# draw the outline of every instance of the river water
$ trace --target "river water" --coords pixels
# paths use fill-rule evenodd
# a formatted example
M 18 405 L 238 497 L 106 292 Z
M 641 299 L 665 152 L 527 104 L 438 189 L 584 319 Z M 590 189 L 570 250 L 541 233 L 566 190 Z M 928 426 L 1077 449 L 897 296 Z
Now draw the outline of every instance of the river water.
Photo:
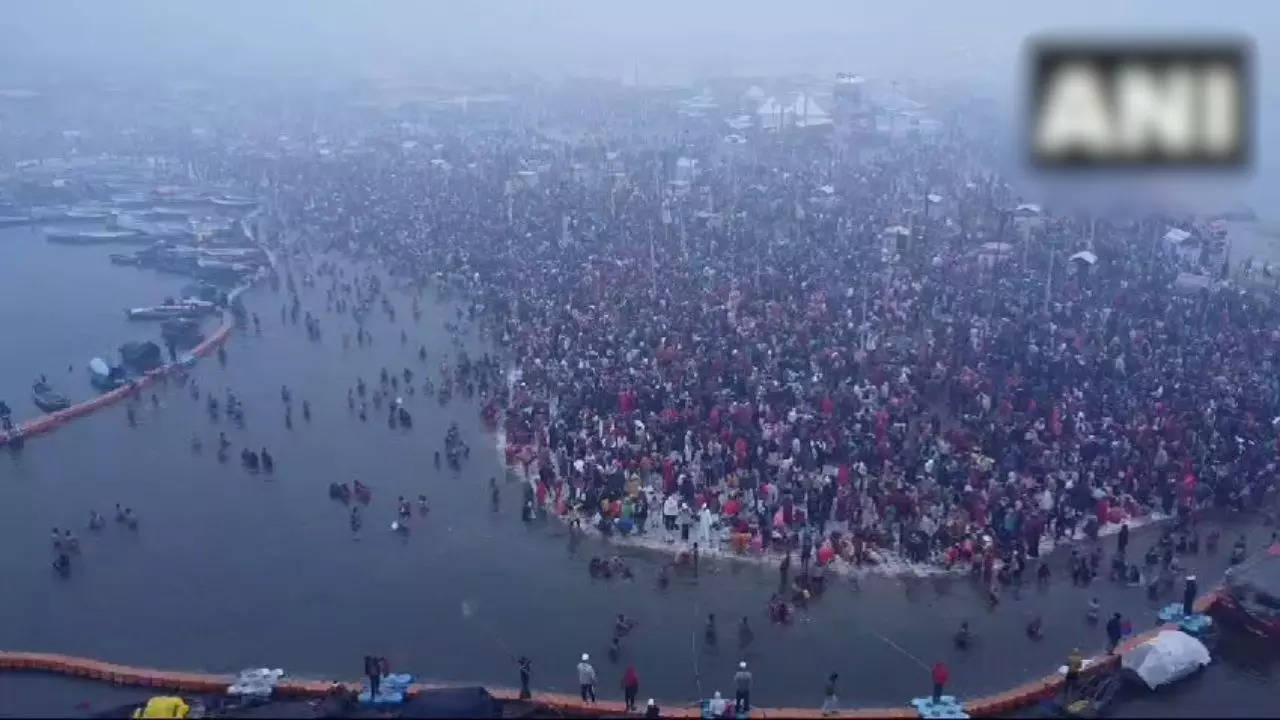
M 941 658 L 952 668 L 951 693 L 971 698 L 1047 673 L 1077 644 L 1088 653 L 1103 646 L 1103 633 L 1082 621 L 1090 593 L 1147 628 L 1156 608 L 1142 593 L 1101 583 L 1090 591 L 1059 582 L 988 610 L 967 579 L 866 577 L 858 587 L 840 580 L 792 627 L 770 626 L 763 608 L 778 579 L 776 568 L 705 560 L 699 577 L 677 576 L 666 591 L 655 587 L 656 554 L 585 541 L 573 552 L 558 522 L 520 522 L 518 485 L 506 481 L 492 434 L 483 430 L 476 402 L 457 398 L 446 407 L 419 395 L 405 397 L 414 428 L 390 430 L 381 411 L 362 422 L 347 410 L 346 391 L 360 378 L 376 385 L 379 369 L 413 368 L 420 381 L 454 353 L 444 328 L 455 307 L 424 298 L 422 320 L 413 323 L 406 294 L 393 290 L 398 324 L 378 312 L 368 321 L 373 346 L 342 348 L 341 332 L 355 333 L 351 317 L 324 313 L 324 290 L 301 288 L 303 308 L 319 315 L 324 335 L 320 343 L 308 342 L 302 326 L 280 322 L 285 295 L 260 286 L 245 294 L 246 306 L 262 318 L 262 333 L 239 329 L 229 341 L 227 364 L 206 358 L 191 373 L 202 389 L 222 395 L 230 387 L 245 404 L 246 426 L 211 421 L 204 404 L 175 383 L 156 386 L 157 408 L 147 398 L 132 428 L 120 404 L 0 455 L 0 574 L 7 588 L 0 598 L 0 648 L 76 653 L 129 664 L 225 672 L 253 665 L 279 666 L 299 676 L 355 678 L 365 653 L 385 654 L 394 668 L 434 680 L 515 685 L 515 653 L 534 658 L 534 689 L 574 691 L 577 655 L 589 651 L 599 673 L 601 696 L 615 697 L 625 663 L 637 665 L 642 696 L 680 702 L 728 690 L 740 656 L 752 663 L 758 704 L 817 706 L 826 674 L 839 671 L 842 703 L 851 706 L 893 706 L 928 692 L 928 665 Z M 0 230 L 0 283 L 12 292 L 2 314 L 7 338 L 0 353 L 0 393 L 23 419 L 30 416 L 29 379 L 43 371 L 73 400 L 90 396 L 83 363 L 125 341 L 156 335 L 157 328 L 124 320 L 122 308 L 154 302 L 186 283 L 183 278 L 107 264 L 110 248 L 51 247 L 29 229 Z M 1269 714 L 1275 686 L 1274 656 L 1241 668 L 1228 661 L 1178 691 L 1177 702 L 1136 700 L 1124 706 L 1149 715 L 1183 711 L 1199 700 L 1230 694 L 1244 714 Z M 375 490 L 362 532 L 352 533 L 345 508 L 327 497 L 327 485 L 359 477 Z M 73 527 L 83 548 L 67 580 L 51 572 L 51 527 Z M 452 421 L 473 450 L 460 472 L 434 468 L 433 455 Z M 590 555 L 626 556 L 637 574 L 634 581 L 592 581 L 585 569 Z M 431 514 L 413 518 L 408 536 L 390 533 L 395 497 L 421 494 L 431 498 Z M 136 533 L 110 521 L 100 534 L 85 529 L 90 508 L 111 516 L 115 503 L 133 507 L 142 520 Z M 619 611 L 639 620 L 617 665 L 606 657 L 613 619 Z M 234 459 L 244 446 L 270 449 L 277 467 L 273 475 L 248 473 Z M 296 404 L 309 399 L 314 417 L 286 429 L 280 390 L 287 383 Z M 980 639 L 967 656 L 952 648 L 949 635 L 967 618 Z M 1191 560 L 1205 587 L 1220 576 L 1226 557 L 1203 555 Z M 1044 614 L 1047 638 L 1029 642 L 1021 629 L 1032 613 Z M 733 627 L 749 616 L 756 642 L 740 654 Z M 231 462 L 220 464 L 212 451 L 220 430 L 232 441 Z M 708 647 L 702 632 L 708 612 L 718 617 L 719 644 Z M 499 508 L 491 510 L 487 485 L 491 476 L 503 487 Z M 1259 547 L 1270 530 L 1248 526 L 1251 547 Z M 474 334 L 466 339 L 473 357 L 485 350 Z M 203 438 L 203 453 L 192 452 L 192 435 Z M 1151 531 L 1139 530 L 1133 545 L 1142 547 Z M 425 365 L 416 358 L 419 344 L 429 351 Z

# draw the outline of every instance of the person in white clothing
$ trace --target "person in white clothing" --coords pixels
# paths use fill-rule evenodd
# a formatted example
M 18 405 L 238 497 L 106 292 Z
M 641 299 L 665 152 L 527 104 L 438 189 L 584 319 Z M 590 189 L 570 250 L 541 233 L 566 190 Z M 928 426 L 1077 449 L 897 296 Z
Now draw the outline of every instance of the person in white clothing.
M 667 542 L 673 542 L 676 528 L 676 519 L 679 513 L 679 505 L 676 493 L 673 493 L 665 498 L 663 505 L 663 519 Z
M 708 708 L 709 714 L 713 717 L 720 717 L 726 712 L 727 706 L 727 701 L 723 699 L 720 692 L 716 691 L 708 704 Z
M 708 506 L 704 504 L 700 512 L 699 525 L 699 541 L 703 547 L 710 547 L 711 543 L 711 535 L 713 519 L 713 515 Z

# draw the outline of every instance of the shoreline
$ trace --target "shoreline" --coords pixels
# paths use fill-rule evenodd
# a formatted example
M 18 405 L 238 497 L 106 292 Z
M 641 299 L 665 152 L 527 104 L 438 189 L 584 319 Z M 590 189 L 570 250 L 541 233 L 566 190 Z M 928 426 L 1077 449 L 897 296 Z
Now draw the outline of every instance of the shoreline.
M 972 562 L 949 568 L 932 561 L 920 562 L 908 561 L 895 551 L 876 548 L 867 552 L 875 556 L 875 564 L 857 565 L 838 556 L 825 567 L 825 572 L 841 577 L 857 578 L 872 576 L 896 577 L 913 576 L 918 578 L 948 576 L 961 577 L 974 573 Z M 692 530 L 690 542 L 673 538 L 651 517 L 645 533 L 614 534 L 607 536 L 586 522 L 582 531 L 605 543 L 666 554 L 675 558 L 691 550 L 694 543 Z M 763 567 L 774 566 L 782 560 L 782 554 L 774 550 L 737 552 L 721 538 L 717 537 L 710 546 L 699 545 L 699 557 L 744 563 Z M 520 481 L 534 486 L 538 461 L 529 463 L 530 473 L 523 472 L 518 459 L 508 460 L 507 450 L 509 446 L 505 428 L 498 427 L 495 444 L 498 456 L 508 473 Z M 1049 554 L 1061 547 L 1068 547 L 1075 543 L 1091 541 L 1078 527 L 1071 538 L 1057 541 L 1047 536 L 1041 538 L 1039 551 L 1040 557 Z M 1160 512 L 1125 521 L 1131 531 L 1167 521 L 1171 518 Z M 1122 525 L 1109 522 L 1099 528 L 1096 542 L 1118 533 Z M 554 506 L 549 504 L 537 509 L 559 522 L 566 523 L 566 517 L 554 511 Z M 507 373 L 509 387 L 516 377 L 513 370 Z M 1002 565 L 998 560 L 993 569 L 998 569 Z

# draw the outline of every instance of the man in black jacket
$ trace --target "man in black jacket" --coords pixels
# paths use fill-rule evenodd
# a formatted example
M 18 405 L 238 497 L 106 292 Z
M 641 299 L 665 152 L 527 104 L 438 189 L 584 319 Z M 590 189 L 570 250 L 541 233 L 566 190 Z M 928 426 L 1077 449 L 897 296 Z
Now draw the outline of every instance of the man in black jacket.
M 370 690 L 370 702 L 374 702 L 379 691 L 381 674 L 379 661 L 375 656 L 367 655 L 364 658 L 364 673 L 368 677 Z
M 1106 631 L 1108 639 L 1108 654 L 1114 654 L 1121 637 L 1121 615 L 1117 611 L 1106 624 Z

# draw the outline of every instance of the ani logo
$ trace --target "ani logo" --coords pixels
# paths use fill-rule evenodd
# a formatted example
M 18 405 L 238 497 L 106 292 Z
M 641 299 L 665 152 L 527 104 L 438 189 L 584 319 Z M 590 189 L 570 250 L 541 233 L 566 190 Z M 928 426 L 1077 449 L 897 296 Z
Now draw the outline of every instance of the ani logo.
M 1248 43 L 1237 41 L 1080 43 L 1045 39 L 1030 45 L 1031 79 L 1028 132 L 1032 164 L 1040 168 L 1095 167 L 1239 167 L 1246 164 L 1251 136 L 1250 51 Z

